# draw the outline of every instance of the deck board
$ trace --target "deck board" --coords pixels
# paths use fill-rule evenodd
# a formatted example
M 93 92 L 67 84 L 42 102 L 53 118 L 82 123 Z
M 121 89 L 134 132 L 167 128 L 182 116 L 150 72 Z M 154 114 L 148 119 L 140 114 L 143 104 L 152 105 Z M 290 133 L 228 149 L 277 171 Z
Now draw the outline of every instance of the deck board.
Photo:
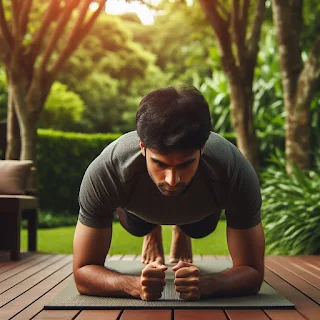
M 159 320 L 189 320 L 193 319 L 240 320 L 244 319 L 263 320 L 269 319 L 274 320 L 298 320 L 309 319 L 320 320 L 320 256 L 283 256 L 279 257 L 275 256 L 266 257 L 266 269 L 265 280 L 281 294 L 295 304 L 297 310 L 238 310 L 234 309 L 230 310 L 168 310 L 53 310 L 43 310 L 43 306 L 50 301 L 72 281 L 72 255 L 46 255 L 35 253 L 33 254 L 22 254 L 22 261 L 4 261 L 7 255 L 1 254 L 0 259 L 0 319 L 12 319 L 16 320 L 35 319 L 59 319 L 64 320 L 71 319 L 82 320 L 87 319 L 98 320 L 102 319 L 119 320 L 142 320 L 146 319 Z M 108 256 L 108 260 L 140 260 L 140 255 L 115 255 Z M 197 259 L 216 260 L 230 260 L 230 256 L 201 256 L 196 257 Z

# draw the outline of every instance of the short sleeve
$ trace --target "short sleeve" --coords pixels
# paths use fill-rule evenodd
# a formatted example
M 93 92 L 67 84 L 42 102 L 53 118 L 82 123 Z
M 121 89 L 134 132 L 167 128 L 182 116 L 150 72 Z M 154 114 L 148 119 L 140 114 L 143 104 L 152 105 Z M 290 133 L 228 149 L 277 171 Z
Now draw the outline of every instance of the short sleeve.
M 234 146 L 233 151 L 235 158 L 235 169 L 231 177 L 229 187 L 229 192 L 225 211 L 227 222 L 227 226 L 236 229 L 246 229 L 251 228 L 257 225 L 261 222 L 261 207 L 262 203 L 259 180 L 253 167 L 238 150 Z
M 80 187 L 79 196 L 79 221 L 85 225 L 94 228 L 103 228 L 110 227 L 112 223 L 114 210 L 125 202 L 125 196 L 121 184 L 112 164 L 111 158 L 107 156 L 108 152 L 103 152 L 90 164 L 85 173 Z

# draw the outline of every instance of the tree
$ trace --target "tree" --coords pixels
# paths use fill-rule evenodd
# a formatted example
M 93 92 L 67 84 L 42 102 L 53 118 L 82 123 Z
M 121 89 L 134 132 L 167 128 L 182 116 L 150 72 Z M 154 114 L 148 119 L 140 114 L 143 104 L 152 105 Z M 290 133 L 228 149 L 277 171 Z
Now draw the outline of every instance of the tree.
M 231 99 L 231 116 L 232 124 L 237 135 L 237 144 L 240 150 L 256 169 L 258 169 L 258 143 L 254 125 L 252 108 L 253 106 L 253 93 L 252 88 L 254 76 L 254 72 L 259 48 L 259 40 L 265 8 L 265 0 L 257 0 L 254 11 L 254 15 L 252 19 L 250 14 L 254 5 L 250 5 L 250 0 L 232 0 L 230 10 L 227 3 L 222 1 L 216 0 L 209 1 L 205 0 L 199 0 L 200 4 L 210 23 L 216 36 L 221 58 L 222 67 L 227 76 L 229 82 Z M 251 28 L 249 34 L 247 31 L 251 21 Z
M 293 0 L 289 1 L 273 0 L 272 4 L 274 21 L 276 28 L 281 69 L 286 113 L 286 133 L 285 150 L 287 162 L 287 171 L 290 172 L 291 162 L 303 169 L 310 169 L 310 105 L 317 88 L 319 90 L 320 72 L 320 36 L 317 36 L 307 59 L 303 65 L 300 45 L 303 22 L 303 0 Z
M 8 84 L 8 130 L 7 134 L 8 144 L 6 159 L 27 159 L 36 160 L 36 140 L 37 136 L 36 125 L 53 82 L 62 67 L 88 32 L 104 7 L 106 0 L 61 0 L 39 1 L 35 3 L 31 0 L 11 0 L 11 7 L 7 1 L 0 0 L 0 58 L 4 65 Z M 40 25 L 34 32 L 28 19 L 33 5 L 38 8 L 40 4 L 44 8 Z M 68 22 L 72 20 L 72 27 L 66 33 Z M 19 135 L 21 140 L 21 150 L 19 155 L 18 145 Z M 97 9 L 93 12 L 90 7 L 95 2 Z M 18 133 L 20 127 L 20 136 Z

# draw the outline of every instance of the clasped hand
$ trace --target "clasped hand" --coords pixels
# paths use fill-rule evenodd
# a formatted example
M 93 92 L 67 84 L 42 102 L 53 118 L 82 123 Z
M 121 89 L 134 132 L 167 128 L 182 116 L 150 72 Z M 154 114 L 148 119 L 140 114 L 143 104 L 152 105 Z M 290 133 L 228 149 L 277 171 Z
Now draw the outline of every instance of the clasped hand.
M 199 284 L 200 282 L 200 272 L 198 268 L 190 263 L 180 261 L 177 265 L 172 268 L 173 271 L 175 271 L 175 280 L 174 282 L 176 290 L 179 294 L 180 298 L 186 300 L 199 300 L 201 295 Z M 142 300 L 156 300 L 160 298 L 165 285 L 165 272 L 168 268 L 159 261 L 154 262 L 149 264 L 143 269 L 141 274 L 140 281 L 141 287 L 140 296 Z

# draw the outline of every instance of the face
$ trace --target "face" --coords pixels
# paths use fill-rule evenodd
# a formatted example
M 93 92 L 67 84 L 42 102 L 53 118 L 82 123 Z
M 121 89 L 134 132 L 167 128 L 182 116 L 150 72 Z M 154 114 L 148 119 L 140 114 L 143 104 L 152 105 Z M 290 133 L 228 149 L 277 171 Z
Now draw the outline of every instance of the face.
M 170 196 L 179 196 L 184 192 L 191 182 L 196 173 L 198 166 L 202 150 L 190 150 L 178 151 L 163 155 L 153 149 L 146 149 L 142 143 L 140 142 L 142 153 L 146 158 L 147 169 L 151 178 L 163 195 Z

